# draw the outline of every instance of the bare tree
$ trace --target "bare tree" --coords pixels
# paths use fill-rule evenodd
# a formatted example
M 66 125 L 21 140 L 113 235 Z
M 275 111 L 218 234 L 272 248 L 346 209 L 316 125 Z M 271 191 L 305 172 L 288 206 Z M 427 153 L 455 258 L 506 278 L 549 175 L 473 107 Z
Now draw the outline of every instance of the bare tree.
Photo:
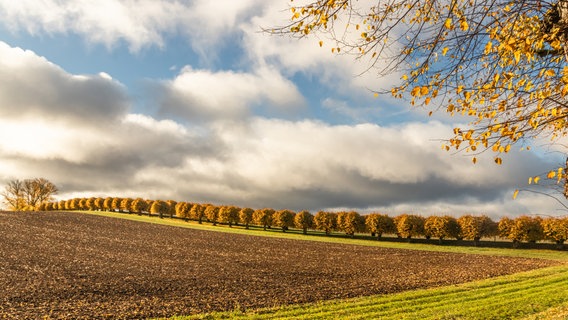
M 9 182 L 2 194 L 10 210 L 16 211 L 20 211 L 31 208 L 35 208 L 42 203 L 51 201 L 54 194 L 58 192 L 57 187 L 52 183 L 46 179 L 42 178 L 34 178 L 36 179 L 14 180 Z

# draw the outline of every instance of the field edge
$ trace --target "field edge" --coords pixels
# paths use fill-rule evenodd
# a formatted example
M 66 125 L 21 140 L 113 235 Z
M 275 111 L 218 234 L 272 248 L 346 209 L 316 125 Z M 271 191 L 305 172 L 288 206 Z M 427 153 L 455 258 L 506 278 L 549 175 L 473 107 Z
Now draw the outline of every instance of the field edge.
M 568 255 L 565 251 L 530 249 L 497 248 L 481 247 L 473 247 L 399 242 L 380 241 L 376 241 L 364 239 L 353 239 L 346 237 L 311 235 L 313 234 L 304 235 L 300 233 L 284 232 L 274 229 L 267 230 L 257 229 L 245 229 L 241 226 L 236 226 L 230 227 L 223 225 L 212 226 L 207 223 L 199 224 L 193 221 L 185 221 L 177 219 L 152 217 L 140 215 L 93 211 L 66 211 L 71 212 L 101 216 L 155 224 L 209 231 L 230 233 L 254 236 L 268 237 L 308 241 L 324 242 L 390 248 L 400 249 L 458 253 L 488 255 L 551 260 L 568 263 Z

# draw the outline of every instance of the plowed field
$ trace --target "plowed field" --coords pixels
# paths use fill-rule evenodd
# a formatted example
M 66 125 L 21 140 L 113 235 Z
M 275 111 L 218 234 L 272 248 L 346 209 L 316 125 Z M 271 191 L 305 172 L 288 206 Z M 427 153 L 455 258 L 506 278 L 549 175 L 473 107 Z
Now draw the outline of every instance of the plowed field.
M 548 266 L 555 262 L 540 260 L 405 250 L 259 237 L 172 227 L 75 213 L 48 212 L 44 213 L 0 213 L 0 318 L 24 319 L 29 318 L 135 318 L 158 317 L 214 311 L 253 308 L 386 293 L 460 283 Z

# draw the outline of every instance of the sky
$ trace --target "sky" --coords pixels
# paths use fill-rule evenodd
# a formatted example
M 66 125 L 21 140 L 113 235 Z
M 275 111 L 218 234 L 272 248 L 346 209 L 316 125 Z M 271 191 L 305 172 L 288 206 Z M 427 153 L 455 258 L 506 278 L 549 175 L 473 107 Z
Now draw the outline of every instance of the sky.
M 560 164 L 561 158 L 537 146 L 531 152 L 514 150 L 500 167 L 493 162 L 490 154 L 481 154 L 475 166 L 468 154 L 443 152 L 441 139 L 450 138 L 457 120 L 438 113 L 430 118 L 424 110 L 411 108 L 407 101 L 385 96 L 375 97 L 372 92 L 396 84 L 401 75 L 378 76 L 363 60 L 356 60 L 353 56 L 332 54 L 329 40 L 322 36 L 299 39 L 267 34 L 262 29 L 287 24 L 290 14 L 288 0 L 96 0 L 0 0 L 0 185 L 15 179 L 44 177 L 59 187 L 58 199 L 97 196 L 137 197 L 262 208 L 302 210 L 352 210 L 396 214 L 486 214 L 496 218 L 524 214 L 565 215 L 554 199 L 524 191 L 513 201 L 513 190 L 526 188 L 527 178 Z

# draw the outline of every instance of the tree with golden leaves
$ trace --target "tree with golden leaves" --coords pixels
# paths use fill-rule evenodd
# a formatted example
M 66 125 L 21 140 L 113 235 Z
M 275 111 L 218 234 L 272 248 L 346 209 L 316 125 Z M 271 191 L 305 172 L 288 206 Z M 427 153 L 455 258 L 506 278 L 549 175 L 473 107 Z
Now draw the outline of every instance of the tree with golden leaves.
M 164 215 L 168 213 L 169 209 L 169 206 L 167 202 L 160 200 L 154 200 L 152 204 L 149 211 L 150 214 L 158 214 L 160 218 L 161 219 L 162 219 Z
M 103 202 L 103 210 L 106 211 L 110 211 L 112 210 L 112 206 L 113 198 L 111 197 L 106 197 Z
M 87 206 L 86 203 L 87 199 L 85 198 L 79 198 L 78 201 L 77 209 L 80 210 L 87 210 Z
M 494 236 L 498 233 L 497 223 L 496 223 L 488 217 L 484 215 L 480 216 L 465 215 L 460 217 L 457 221 L 460 227 L 461 231 L 461 236 L 465 239 L 474 241 L 474 245 L 477 246 L 481 238 L 485 237 Z
M 393 218 L 392 218 L 385 214 L 371 213 L 365 217 L 365 225 L 368 231 L 371 232 L 372 236 L 376 235 L 378 240 L 380 240 L 383 234 L 395 233 L 396 231 Z
M 274 225 L 281 228 L 283 232 L 286 232 L 289 228 L 294 226 L 294 221 L 295 213 L 289 210 L 285 209 L 284 210 L 280 210 L 275 212 L 273 217 Z
M 144 212 L 149 210 L 148 202 L 145 200 L 141 198 L 137 198 L 132 201 L 131 206 L 129 210 L 130 211 L 139 215 L 140 215 Z
M 332 212 L 322 211 L 320 211 L 315 215 L 314 220 L 314 224 L 316 229 L 319 230 L 324 231 L 326 235 L 328 235 L 334 230 L 337 228 L 337 214 Z
M 223 206 L 219 211 L 219 221 L 225 223 L 227 223 L 231 228 L 233 224 L 238 224 L 239 220 L 239 218 L 240 208 L 239 208 L 235 206 Z
M 294 223 L 296 227 L 302 229 L 303 233 L 303 234 L 307 234 L 307 230 L 310 228 L 313 228 L 314 224 L 314 217 L 309 211 L 305 210 L 304 210 L 297 213 L 294 218 Z
M 538 217 L 524 216 L 520 216 L 514 219 L 514 223 L 510 231 L 509 238 L 515 241 L 525 241 L 530 243 L 534 243 L 544 239 L 543 229 L 541 224 L 542 218 Z
M 99 211 L 103 210 L 104 206 L 104 198 L 100 197 L 97 197 L 94 202 L 95 210 L 99 210 Z
M 113 197 L 112 199 L 111 206 L 111 211 L 115 211 L 122 212 L 121 204 L 122 202 L 122 198 L 117 197 Z
M 77 210 L 79 205 L 79 199 L 77 198 L 73 198 L 71 199 L 67 199 L 69 200 L 65 201 L 65 209 L 68 210 Z
M 180 218 L 182 218 L 186 220 L 190 218 L 190 211 L 193 205 L 191 203 L 185 202 L 178 202 L 175 206 L 175 215 Z
M 220 207 L 210 204 L 208 205 L 206 205 L 205 210 L 204 212 L 207 219 L 207 220 L 213 224 L 213 226 L 216 226 L 219 218 L 219 213 Z
M 425 219 L 424 226 L 424 232 L 427 237 L 431 237 L 438 238 L 441 244 L 445 238 L 452 238 L 456 239 L 460 237 L 460 226 L 455 218 L 450 216 L 431 216 Z
M 95 211 L 95 202 L 96 198 L 94 197 L 89 197 L 91 198 L 87 198 L 85 204 L 86 210 L 93 211 Z
M 176 212 L 175 209 L 176 204 L 177 206 L 177 201 L 173 200 L 167 200 L 166 202 L 168 206 L 167 214 L 168 214 L 170 218 L 173 218 Z
M 205 216 L 205 206 L 201 204 L 194 204 L 190 210 L 190 217 L 193 219 L 197 220 L 199 224 L 202 224 L 203 217 Z
M 245 229 L 249 229 L 249 224 L 253 222 L 253 216 L 254 210 L 251 208 L 242 208 L 239 213 L 239 218 L 240 222 L 245 224 Z
M 120 211 L 123 212 L 132 212 L 132 207 L 133 199 L 131 198 L 123 198 L 120 203 Z
M 405 238 L 410 240 L 410 238 L 424 235 L 424 227 L 425 219 L 421 216 L 409 214 L 403 214 L 394 218 L 395 225 L 397 230 L 397 233 L 400 237 Z
M 550 217 L 542 220 L 541 223 L 545 239 L 549 240 L 554 241 L 559 249 L 562 249 L 564 243 L 568 238 L 568 217 L 559 218 L 557 217 Z
M 338 213 L 337 214 L 337 229 L 344 232 L 352 237 L 354 237 L 355 232 L 360 232 L 364 230 L 364 220 L 358 212 L 352 211 L 347 212 L 343 211 Z
M 520 216 L 513 219 L 505 217 L 500 220 L 498 227 L 500 236 L 505 237 L 513 241 L 513 246 L 518 247 L 520 242 L 524 241 L 532 243 L 543 239 L 544 237 L 543 228 L 541 224 L 542 219 L 540 217 Z
M 273 223 L 273 217 L 275 210 L 270 208 L 265 208 L 263 209 L 258 209 L 253 212 L 253 220 L 256 225 L 263 226 L 263 230 L 266 230 L 267 228 L 271 228 L 271 227 Z
M 305 37 L 315 34 L 320 47 L 329 49 L 333 54 L 351 54 L 368 64 L 370 69 L 379 76 L 400 75 L 400 81 L 389 88 L 377 88 L 376 94 L 387 93 L 397 98 L 408 99 L 411 105 L 423 108 L 430 114 L 439 111 L 470 118 L 469 124 L 455 128 L 442 147 L 449 151 L 462 151 L 470 153 L 475 164 L 479 152 L 492 151 L 494 163 L 503 163 L 503 156 L 516 145 L 525 148 L 532 141 L 543 138 L 550 139 L 552 145 L 568 134 L 568 0 L 536 1 L 456 0 L 423 0 L 377 1 L 371 4 L 347 0 L 316 0 L 298 4 L 290 0 L 291 20 L 289 25 L 266 30 L 271 33 Z M 564 195 L 568 198 L 568 181 L 565 166 L 560 166 L 549 170 L 543 177 L 566 183 Z

